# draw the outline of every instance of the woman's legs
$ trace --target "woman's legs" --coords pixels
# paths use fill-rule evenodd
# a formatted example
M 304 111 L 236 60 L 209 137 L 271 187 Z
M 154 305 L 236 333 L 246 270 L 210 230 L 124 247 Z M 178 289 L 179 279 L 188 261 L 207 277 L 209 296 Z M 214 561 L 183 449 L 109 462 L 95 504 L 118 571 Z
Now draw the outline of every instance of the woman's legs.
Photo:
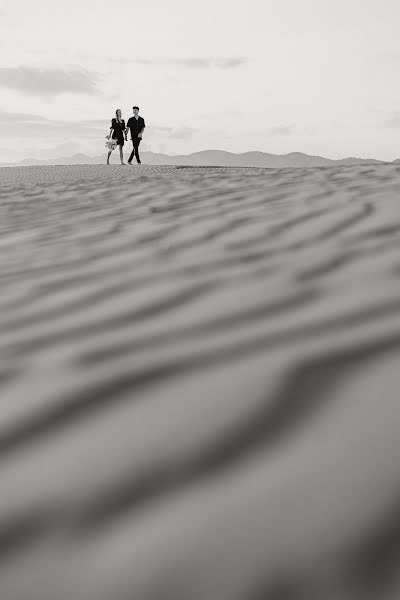
M 107 159 L 107 163 L 105 164 L 110 164 L 109 161 L 111 155 L 111 151 L 109 151 L 108 154 Z
M 123 161 L 123 146 L 121 143 L 119 146 L 120 156 L 121 165 L 122 164 L 126 164 Z

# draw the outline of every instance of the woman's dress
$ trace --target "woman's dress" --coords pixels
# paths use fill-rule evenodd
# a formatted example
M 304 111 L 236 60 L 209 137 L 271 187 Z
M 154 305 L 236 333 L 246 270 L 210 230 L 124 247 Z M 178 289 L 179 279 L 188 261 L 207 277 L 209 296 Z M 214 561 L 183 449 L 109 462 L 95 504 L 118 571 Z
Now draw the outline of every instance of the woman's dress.
M 123 146 L 124 144 L 125 122 L 123 119 L 119 121 L 115 118 L 113 118 L 111 124 L 112 130 L 113 128 L 113 133 L 112 138 L 116 140 L 117 140 L 117 145 Z

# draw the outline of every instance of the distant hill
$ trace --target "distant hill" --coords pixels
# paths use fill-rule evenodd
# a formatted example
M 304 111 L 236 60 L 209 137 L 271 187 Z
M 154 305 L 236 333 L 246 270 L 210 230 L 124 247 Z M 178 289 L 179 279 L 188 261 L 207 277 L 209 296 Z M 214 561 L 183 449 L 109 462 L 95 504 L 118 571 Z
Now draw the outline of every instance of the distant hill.
M 298 152 L 281 155 L 272 154 L 256 151 L 237 154 L 219 150 L 207 150 L 185 155 L 171 156 L 164 154 L 145 151 L 141 153 L 143 163 L 149 164 L 168 165 L 218 166 L 241 167 L 281 168 L 292 167 L 314 167 L 340 165 L 374 164 L 386 162 L 374 159 L 365 159 L 350 157 L 338 160 L 334 160 L 318 156 L 312 156 Z M 105 162 L 105 154 L 92 157 L 79 153 L 72 156 L 48 159 L 33 159 L 28 158 L 14 163 L 4 163 L 0 166 L 64 165 L 83 164 L 100 164 Z M 119 162 L 116 154 L 112 157 L 111 162 Z M 399 163 L 400 159 L 396 159 L 393 163 Z

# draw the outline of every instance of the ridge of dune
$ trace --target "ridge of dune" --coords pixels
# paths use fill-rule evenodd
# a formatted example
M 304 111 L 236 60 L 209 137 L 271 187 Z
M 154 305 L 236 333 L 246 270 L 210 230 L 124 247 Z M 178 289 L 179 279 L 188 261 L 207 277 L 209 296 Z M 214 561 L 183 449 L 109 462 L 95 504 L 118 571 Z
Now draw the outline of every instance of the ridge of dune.
M 170 155 L 157 152 L 147 151 L 141 152 L 144 163 L 155 165 L 194 165 L 247 167 L 245 166 L 272 168 L 278 167 L 331 166 L 335 165 L 380 164 L 385 163 L 385 161 L 374 159 L 365 159 L 353 157 L 347 157 L 340 159 L 330 159 L 315 155 L 312 156 L 301 152 L 292 152 L 285 154 L 275 154 L 258 151 L 251 151 L 240 153 L 234 153 L 222 150 L 210 149 L 183 155 Z M 54 165 L 63 164 L 103 164 L 105 160 L 104 155 L 94 156 L 88 156 L 80 152 L 69 157 L 67 156 L 44 159 L 29 158 L 13 163 L 1 163 L 0 167 L 9 166 L 15 167 L 22 166 Z M 111 161 L 119 162 L 117 158 L 113 155 Z

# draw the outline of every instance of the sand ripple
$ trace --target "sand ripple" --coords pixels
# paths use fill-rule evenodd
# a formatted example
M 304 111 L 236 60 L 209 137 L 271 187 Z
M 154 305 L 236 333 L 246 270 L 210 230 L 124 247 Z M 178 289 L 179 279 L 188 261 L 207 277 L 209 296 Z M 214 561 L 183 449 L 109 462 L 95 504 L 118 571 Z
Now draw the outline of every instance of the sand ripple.
M 85 166 L 0 168 L 0 392 L 0 560 L 1 600 L 362 600 L 394 600 L 400 598 L 400 456 L 400 384 L 400 166 L 392 165 L 269 170 L 265 169 Z

